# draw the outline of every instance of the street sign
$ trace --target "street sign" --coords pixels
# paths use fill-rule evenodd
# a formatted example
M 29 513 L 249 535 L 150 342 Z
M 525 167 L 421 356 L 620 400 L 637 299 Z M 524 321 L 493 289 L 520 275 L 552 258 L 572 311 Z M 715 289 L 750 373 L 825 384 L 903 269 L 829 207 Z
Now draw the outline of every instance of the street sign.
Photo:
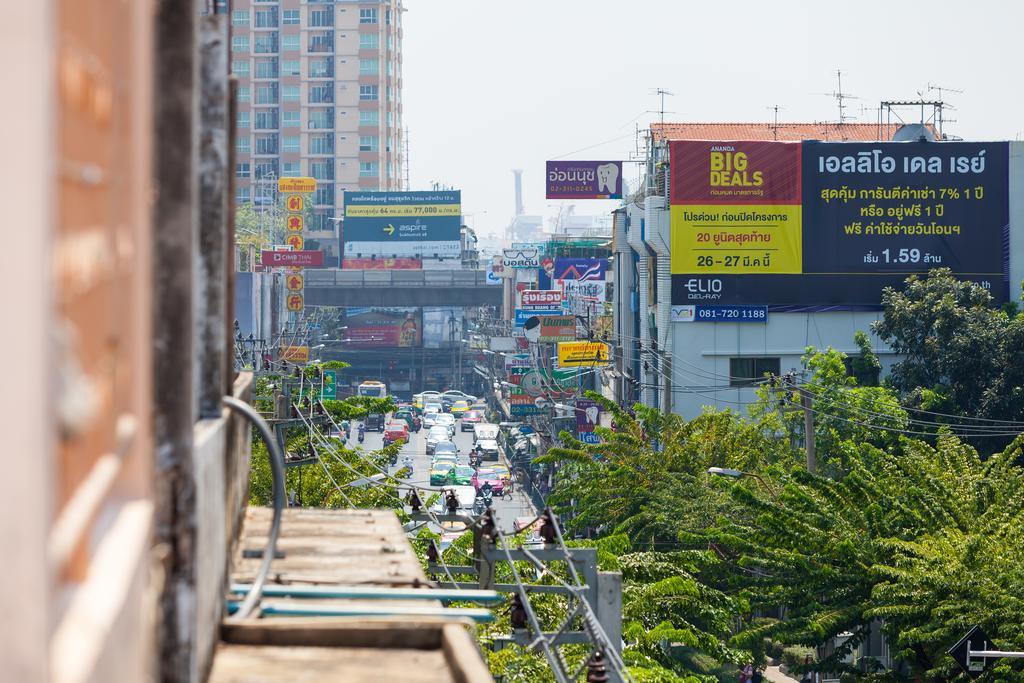
M 303 196 L 296 194 L 292 195 L 288 195 L 286 199 L 286 207 L 289 212 L 302 212 L 304 207 Z
M 292 293 L 287 296 L 287 310 L 294 312 L 301 312 L 304 308 L 304 296 L 300 293 Z
M 311 177 L 285 177 L 278 180 L 278 191 L 282 193 L 310 193 L 316 191 L 316 179 Z
M 280 357 L 283 360 L 295 363 L 305 363 L 309 361 L 309 346 L 286 346 L 281 348 Z
M 970 657 L 970 651 L 994 650 L 991 640 L 979 626 L 973 626 L 960 641 L 947 651 L 962 670 L 971 678 L 977 678 L 994 663 L 996 658 L 976 657 Z
M 286 219 L 286 226 L 289 231 L 298 232 L 302 231 L 304 228 L 304 219 L 302 215 L 288 215 Z
M 304 246 L 304 239 L 302 235 L 297 233 L 289 234 L 286 239 L 286 243 L 293 247 L 293 251 L 302 251 Z
M 607 366 L 609 362 L 609 346 L 602 342 L 578 341 L 558 342 L 558 366 L 563 368 L 568 367 L 584 367 Z
M 291 274 L 286 277 L 286 286 L 289 291 L 301 292 L 304 288 L 304 275 L 298 274 Z
M 324 263 L 324 252 L 320 251 L 261 251 L 261 265 L 267 266 L 284 267 L 323 267 Z
M 328 370 L 324 372 L 323 386 L 321 394 L 321 399 L 337 400 L 337 372 L 334 370 Z

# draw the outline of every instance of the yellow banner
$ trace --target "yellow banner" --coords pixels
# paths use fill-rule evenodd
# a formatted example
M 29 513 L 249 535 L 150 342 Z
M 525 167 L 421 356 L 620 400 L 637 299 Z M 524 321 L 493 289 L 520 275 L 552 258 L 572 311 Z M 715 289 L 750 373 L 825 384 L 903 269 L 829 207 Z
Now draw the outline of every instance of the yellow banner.
M 345 217 L 404 217 L 427 216 L 461 216 L 461 204 L 422 204 L 420 205 L 346 205 L 345 212 Z
M 284 177 L 278 179 L 278 191 L 282 193 L 308 193 L 316 191 L 316 179 L 311 177 Z
M 281 348 L 280 355 L 281 359 L 284 360 L 296 363 L 305 363 L 309 361 L 309 346 L 286 346 Z
M 720 205 L 673 205 L 670 209 L 671 247 L 671 273 L 678 274 L 798 274 L 802 272 L 802 207 L 798 205 Z
M 558 342 L 557 358 L 559 367 L 579 367 L 584 366 L 589 367 L 609 365 L 609 346 L 601 342 L 579 341 L 575 342 Z

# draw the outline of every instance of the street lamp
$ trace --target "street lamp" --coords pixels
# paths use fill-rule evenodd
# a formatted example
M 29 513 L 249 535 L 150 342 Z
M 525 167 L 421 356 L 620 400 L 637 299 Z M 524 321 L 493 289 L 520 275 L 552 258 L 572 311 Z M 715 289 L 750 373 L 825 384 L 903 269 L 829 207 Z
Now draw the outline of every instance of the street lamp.
M 768 484 L 760 475 L 735 469 L 716 467 L 711 467 L 707 469 L 707 473 L 712 475 L 736 479 L 747 477 L 755 478 L 769 493 L 773 498 L 777 496 L 776 490 Z

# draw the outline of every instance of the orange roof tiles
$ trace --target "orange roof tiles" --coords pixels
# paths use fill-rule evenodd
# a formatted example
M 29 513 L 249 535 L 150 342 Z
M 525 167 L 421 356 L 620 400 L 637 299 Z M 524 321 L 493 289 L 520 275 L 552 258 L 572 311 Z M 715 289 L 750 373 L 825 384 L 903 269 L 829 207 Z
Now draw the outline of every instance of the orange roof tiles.
M 901 124 L 849 123 L 840 124 L 829 122 L 814 123 L 728 123 L 654 123 L 650 125 L 655 141 L 672 140 L 760 140 L 799 141 L 808 139 L 834 141 L 867 141 L 890 140 Z

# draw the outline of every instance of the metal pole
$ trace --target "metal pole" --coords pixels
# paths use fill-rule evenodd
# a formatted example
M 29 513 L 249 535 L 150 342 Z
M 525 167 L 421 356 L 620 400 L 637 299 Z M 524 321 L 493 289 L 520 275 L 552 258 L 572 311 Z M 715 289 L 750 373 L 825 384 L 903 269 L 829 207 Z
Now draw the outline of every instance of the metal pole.
M 811 393 L 805 389 L 801 389 L 802 403 L 804 410 L 805 444 L 807 471 L 813 474 L 817 472 L 815 435 L 813 413 L 813 399 Z

